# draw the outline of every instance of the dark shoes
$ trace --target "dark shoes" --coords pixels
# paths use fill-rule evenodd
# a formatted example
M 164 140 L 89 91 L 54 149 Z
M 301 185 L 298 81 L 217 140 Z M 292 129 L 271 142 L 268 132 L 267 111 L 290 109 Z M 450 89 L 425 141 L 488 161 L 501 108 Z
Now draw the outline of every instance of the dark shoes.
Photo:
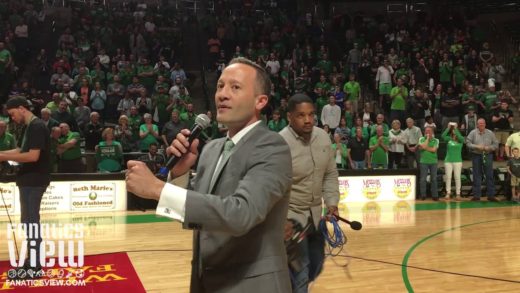
M 492 198 L 488 198 L 488 202 L 500 202 L 500 200 L 495 197 L 490 197 Z
M 476 202 L 480 202 L 480 198 L 473 197 L 471 200 L 471 201 Z

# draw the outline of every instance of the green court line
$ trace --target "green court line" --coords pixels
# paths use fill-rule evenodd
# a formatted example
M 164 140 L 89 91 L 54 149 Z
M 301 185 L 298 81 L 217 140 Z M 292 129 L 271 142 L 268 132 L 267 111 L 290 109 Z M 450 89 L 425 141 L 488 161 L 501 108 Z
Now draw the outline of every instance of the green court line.
M 451 209 L 455 209 L 459 208 L 461 209 L 474 208 L 488 208 L 507 207 L 519 205 L 517 203 L 507 202 L 506 201 L 502 202 L 486 202 L 488 201 L 474 202 L 470 201 L 454 202 L 455 201 L 445 202 L 440 201 L 438 202 L 429 203 L 425 203 L 415 202 L 415 211 L 423 211 L 442 210 L 447 208 Z
M 437 236 L 446 232 L 455 230 L 467 227 L 481 224 L 494 222 L 506 220 L 511 220 L 508 218 L 503 218 L 505 219 L 500 219 L 484 221 L 467 224 L 443 230 L 429 235 L 421 239 L 409 248 L 404 257 L 401 265 L 402 275 L 403 281 L 408 292 L 413 293 L 414 291 L 408 276 L 407 267 L 408 269 L 408 261 L 415 249 L 425 242 Z

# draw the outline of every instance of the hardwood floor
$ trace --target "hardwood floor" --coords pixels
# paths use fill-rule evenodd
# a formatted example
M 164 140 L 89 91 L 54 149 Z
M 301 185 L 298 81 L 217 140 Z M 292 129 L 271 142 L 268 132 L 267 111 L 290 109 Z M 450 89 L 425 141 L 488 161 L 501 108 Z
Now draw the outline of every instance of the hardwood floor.
M 311 293 L 348 292 L 520 292 L 520 206 L 506 203 L 470 202 L 455 203 L 433 202 L 386 202 L 376 204 L 343 207 L 342 216 L 363 222 L 364 226 L 361 231 L 353 231 L 341 222 L 341 226 L 349 238 L 340 256 L 326 258 L 322 274 L 312 286 Z M 126 250 L 147 292 L 188 292 L 191 261 L 191 231 L 182 230 L 180 224 L 155 216 L 151 210 L 145 213 L 132 212 L 81 214 L 42 215 L 42 221 L 50 223 L 83 223 L 85 234 L 86 255 Z M 7 217 L 0 217 L 0 260 L 8 260 L 7 244 L 5 246 Z

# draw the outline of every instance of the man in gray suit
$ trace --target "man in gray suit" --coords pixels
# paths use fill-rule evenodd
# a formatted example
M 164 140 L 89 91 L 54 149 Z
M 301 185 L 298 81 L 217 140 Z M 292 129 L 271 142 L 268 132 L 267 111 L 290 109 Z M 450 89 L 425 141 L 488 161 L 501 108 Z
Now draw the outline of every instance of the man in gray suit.
M 261 123 L 260 112 L 268 102 L 270 87 L 269 77 L 263 68 L 244 58 L 235 58 L 224 70 L 218 81 L 215 99 L 217 110 L 217 120 L 228 128 L 227 138 L 216 139 L 207 144 L 201 153 L 196 176 L 192 182 L 192 191 L 156 180 L 142 162 L 132 161 L 128 162 L 127 187 L 129 191 L 142 197 L 159 200 L 157 213 L 181 221 L 184 228 L 195 229 L 194 233 L 191 292 L 248 292 L 285 293 L 291 291 L 284 242 L 284 226 L 288 208 L 288 200 L 292 174 L 291 154 L 288 146 L 280 135 L 270 131 Z M 186 173 L 196 162 L 198 139 L 190 147 L 187 138 L 190 130 L 184 129 L 174 141 L 167 151 L 182 158 L 170 172 L 170 179 Z

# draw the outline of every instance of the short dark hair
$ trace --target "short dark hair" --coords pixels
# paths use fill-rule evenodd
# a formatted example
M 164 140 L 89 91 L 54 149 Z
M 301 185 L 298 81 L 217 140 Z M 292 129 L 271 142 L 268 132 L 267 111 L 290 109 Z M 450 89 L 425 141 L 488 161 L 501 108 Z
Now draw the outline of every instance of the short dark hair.
M 30 105 L 26 98 L 18 96 L 17 96 L 9 99 L 6 103 L 6 109 L 8 110 L 20 107 L 21 106 L 25 108 L 30 111 Z
M 247 65 L 255 69 L 256 75 L 256 86 L 258 93 L 269 96 L 271 89 L 271 81 L 269 75 L 265 69 L 256 63 L 246 58 L 242 57 L 233 58 L 229 63 L 228 66 L 234 64 L 242 64 Z
M 297 105 L 304 103 L 308 103 L 313 104 L 313 103 L 312 99 L 308 96 L 304 94 L 299 93 L 294 95 L 289 99 L 288 104 L 288 112 L 293 112 L 296 108 Z

